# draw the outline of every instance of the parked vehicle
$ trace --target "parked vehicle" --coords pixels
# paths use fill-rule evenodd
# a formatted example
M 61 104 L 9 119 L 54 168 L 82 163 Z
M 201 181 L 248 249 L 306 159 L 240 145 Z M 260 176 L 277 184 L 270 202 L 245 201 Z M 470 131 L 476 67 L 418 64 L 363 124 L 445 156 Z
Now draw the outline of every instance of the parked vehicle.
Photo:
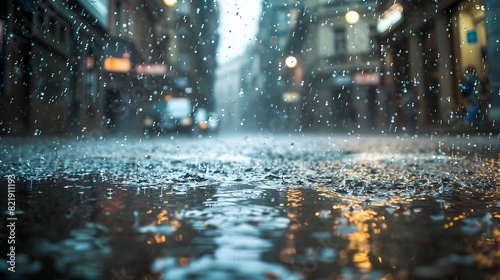
M 208 130 L 208 114 L 206 109 L 204 108 L 199 108 L 196 110 L 195 119 L 195 131 L 201 133 L 206 133 Z
M 196 125 L 195 126 L 195 131 L 197 131 L 201 133 L 217 133 L 219 129 L 219 120 L 216 113 L 212 112 L 208 112 L 205 108 L 200 108 L 196 110 L 195 121 Z
M 216 133 L 218 130 L 218 119 L 215 113 L 211 112 L 209 112 L 204 108 L 199 108 L 196 110 L 195 119 L 195 125 L 194 130 L 195 132 L 204 133 Z
M 208 121 L 207 119 L 208 131 L 211 133 L 216 133 L 218 132 L 220 127 L 219 118 L 217 114 L 213 112 L 209 113 L 208 114 Z
M 193 106 L 191 100 L 188 98 L 184 98 L 167 96 L 164 100 L 154 103 L 147 111 L 147 113 L 143 120 L 146 133 L 173 132 L 192 132 L 194 124 L 193 117 Z

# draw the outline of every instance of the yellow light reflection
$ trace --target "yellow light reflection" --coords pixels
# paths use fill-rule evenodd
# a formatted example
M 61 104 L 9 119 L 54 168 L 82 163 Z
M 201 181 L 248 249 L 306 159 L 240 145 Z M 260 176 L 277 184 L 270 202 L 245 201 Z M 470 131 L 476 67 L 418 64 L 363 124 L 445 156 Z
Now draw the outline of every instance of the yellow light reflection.
M 176 220 L 172 220 L 170 224 L 173 226 L 177 227 L 175 228 L 180 228 L 181 226 L 181 225 L 180 221 Z
M 377 221 L 381 221 L 374 210 L 367 210 L 361 209 L 353 211 L 346 210 L 341 214 L 348 219 L 342 226 L 352 225 L 358 230 L 347 234 L 347 239 L 349 242 L 346 248 L 348 251 L 354 253 L 352 256 L 352 261 L 360 271 L 366 273 L 372 271 L 372 265 L 368 256 L 372 250 L 370 243 L 371 231 L 375 234 L 379 234 L 384 227 L 385 223 L 378 226 Z M 334 229 L 338 229 L 339 225 L 334 225 Z M 374 250 L 373 254 L 381 252 Z M 349 255 L 346 251 L 345 255 Z M 375 256 L 379 258 L 381 256 Z
M 161 224 L 169 220 L 168 213 L 166 210 L 162 210 L 157 216 L 157 224 Z
M 179 267 L 180 266 L 185 266 L 189 265 L 190 261 L 191 260 L 187 257 L 180 257 L 178 260 Z
M 279 257 L 282 262 L 288 264 L 295 264 L 295 255 L 297 254 L 296 247 L 296 238 L 295 233 L 300 230 L 302 225 L 298 216 L 302 214 L 300 210 L 302 206 L 302 202 L 303 198 L 302 192 L 298 189 L 291 188 L 287 190 L 287 203 L 288 211 L 287 216 L 291 222 L 288 231 L 285 235 L 285 243 L 282 249 L 280 250 Z M 284 206 L 284 204 L 280 204 L 280 206 Z
M 157 244 L 165 243 L 167 240 L 165 235 L 161 235 L 158 233 L 156 233 L 156 234 L 147 240 L 146 242 L 148 245 Z
M 362 252 L 354 254 L 353 259 L 353 261 L 360 270 L 362 272 L 370 272 L 372 267 L 371 263 L 368 256 L 368 252 Z

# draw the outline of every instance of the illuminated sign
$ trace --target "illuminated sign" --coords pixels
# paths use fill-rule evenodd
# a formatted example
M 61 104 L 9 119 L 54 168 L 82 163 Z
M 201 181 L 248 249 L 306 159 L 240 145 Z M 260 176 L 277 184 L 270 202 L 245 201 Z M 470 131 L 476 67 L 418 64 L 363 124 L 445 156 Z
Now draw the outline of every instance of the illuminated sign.
M 156 75 L 162 75 L 166 74 L 167 70 L 167 65 L 163 64 L 140 64 L 135 66 L 135 70 L 137 74 Z
M 104 67 L 106 71 L 113 72 L 124 72 L 122 73 L 129 72 L 131 69 L 131 63 L 129 58 L 125 58 L 109 57 L 104 60 Z
M 403 6 L 397 3 L 393 5 L 381 15 L 378 21 L 377 26 L 377 31 L 380 33 L 384 33 L 386 32 L 396 25 L 402 21 L 403 17 Z
M 365 85 L 378 85 L 380 82 L 380 77 L 379 73 L 374 72 L 372 73 L 367 73 L 357 72 L 359 73 L 355 73 L 354 78 L 356 84 Z

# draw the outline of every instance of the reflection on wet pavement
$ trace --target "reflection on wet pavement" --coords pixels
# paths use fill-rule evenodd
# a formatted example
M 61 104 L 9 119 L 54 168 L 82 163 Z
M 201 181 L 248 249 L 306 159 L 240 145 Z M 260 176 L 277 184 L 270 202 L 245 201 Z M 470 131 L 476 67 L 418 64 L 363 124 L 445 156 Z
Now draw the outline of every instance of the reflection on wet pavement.
M 130 148 L 131 153 L 104 145 L 100 148 L 81 146 L 78 152 L 58 150 L 59 155 L 41 160 L 38 155 L 9 152 L 4 158 L 2 172 L 7 175 L 16 168 L 22 175 L 18 188 L 18 248 L 16 277 L 74 279 L 430 279 L 456 278 L 467 279 L 494 279 L 500 276 L 500 216 L 497 187 L 500 180 L 498 158 L 441 155 L 439 151 L 360 153 L 350 146 L 330 148 L 332 141 L 299 143 L 296 139 L 292 148 L 258 143 L 235 148 L 226 153 L 214 148 L 204 150 L 196 140 L 187 148 L 179 148 L 173 143 L 174 151 L 169 154 L 167 146 L 151 144 Z M 45 167 L 40 161 L 48 161 L 52 167 Z

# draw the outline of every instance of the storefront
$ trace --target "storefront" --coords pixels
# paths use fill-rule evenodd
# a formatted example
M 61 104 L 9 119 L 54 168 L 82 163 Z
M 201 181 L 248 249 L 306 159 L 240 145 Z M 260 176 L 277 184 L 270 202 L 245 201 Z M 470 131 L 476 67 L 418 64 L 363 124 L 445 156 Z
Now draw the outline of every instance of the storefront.
M 455 70 L 453 75 L 455 80 L 453 97 L 456 102 L 459 110 L 462 106 L 466 111 L 467 103 L 460 90 L 459 84 L 467 68 L 472 67 L 477 71 L 481 84 L 482 92 L 480 92 L 480 108 L 486 118 L 488 117 L 489 97 L 489 63 L 487 53 L 487 37 L 485 17 L 485 7 L 482 1 L 476 0 L 474 1 L 461 1 L 456 6 L 451 9 L 451 25 L 453 29 L 453 46 L 454 66 Z
M 99 112 L 97 95 L 99 91 L 98 72 L 100 65 L 98 53 L 102 48 L 99 38 L 104 37 L 104 28 L 94 24 L 96 20 L 81 7 L 76 5 L 72 6 L 60 1 L 39 1 L 14 0 L 6 2 L 1 13 L 9 39 L 4 41 L 2 56 L 10 59 L 3 59 L 3 86 L 0 100 L 5 107 L 2 111 L 0 129 L 3 134 L 27 134 L 37 135 L 54 134 L 77 131 L 84 125 L 83 120 L 87 117 L 84 112 Z
M 382 6 L 379 34 L 383 41 L 388 42 L 384 47 L 384 62 L 383 71 L 387 76 L 383 78 L 384 88 L 391 90 L 394 97 L 395 111 L 395 120 L 401 120 L 401 103 L 409 87 L 415 87 L 419 97 L 419 118 L 418 123 L 420 127 L 427 130 L 439 127 L 455 127 L 459 125 L 459 121 L 466 109 L 466 105 L 460 91 L 459 84 L 466 67 L 472 65 L 477 69 L 486 89 L 488 73 L 487 40 L 485 22 L 485 8 L 480 0 L 473 1 L 441 1 L 438 6 L 430 5 L 415 6 L 406 3 L 396 4 L 388 3 Z M 482 105 L 486 114 L 489 102 L 486 91 L 482 99 Z M 386 17 L 393 21 L 385 22 Z M 396 12 L 401 14 L 395 16 Z
M 500 1 L 496 0 L 485 0 L 485 13 L 487 18 L 486 25 L 488 42 L 487 43 L 487 59 L 489 62 L 489 76 L 490 98 L 490 102 L 488 112 L 489 121 L 492 126 L 498 125 L 500 121 L 500 63 L 494 63 L 500 61 Z

